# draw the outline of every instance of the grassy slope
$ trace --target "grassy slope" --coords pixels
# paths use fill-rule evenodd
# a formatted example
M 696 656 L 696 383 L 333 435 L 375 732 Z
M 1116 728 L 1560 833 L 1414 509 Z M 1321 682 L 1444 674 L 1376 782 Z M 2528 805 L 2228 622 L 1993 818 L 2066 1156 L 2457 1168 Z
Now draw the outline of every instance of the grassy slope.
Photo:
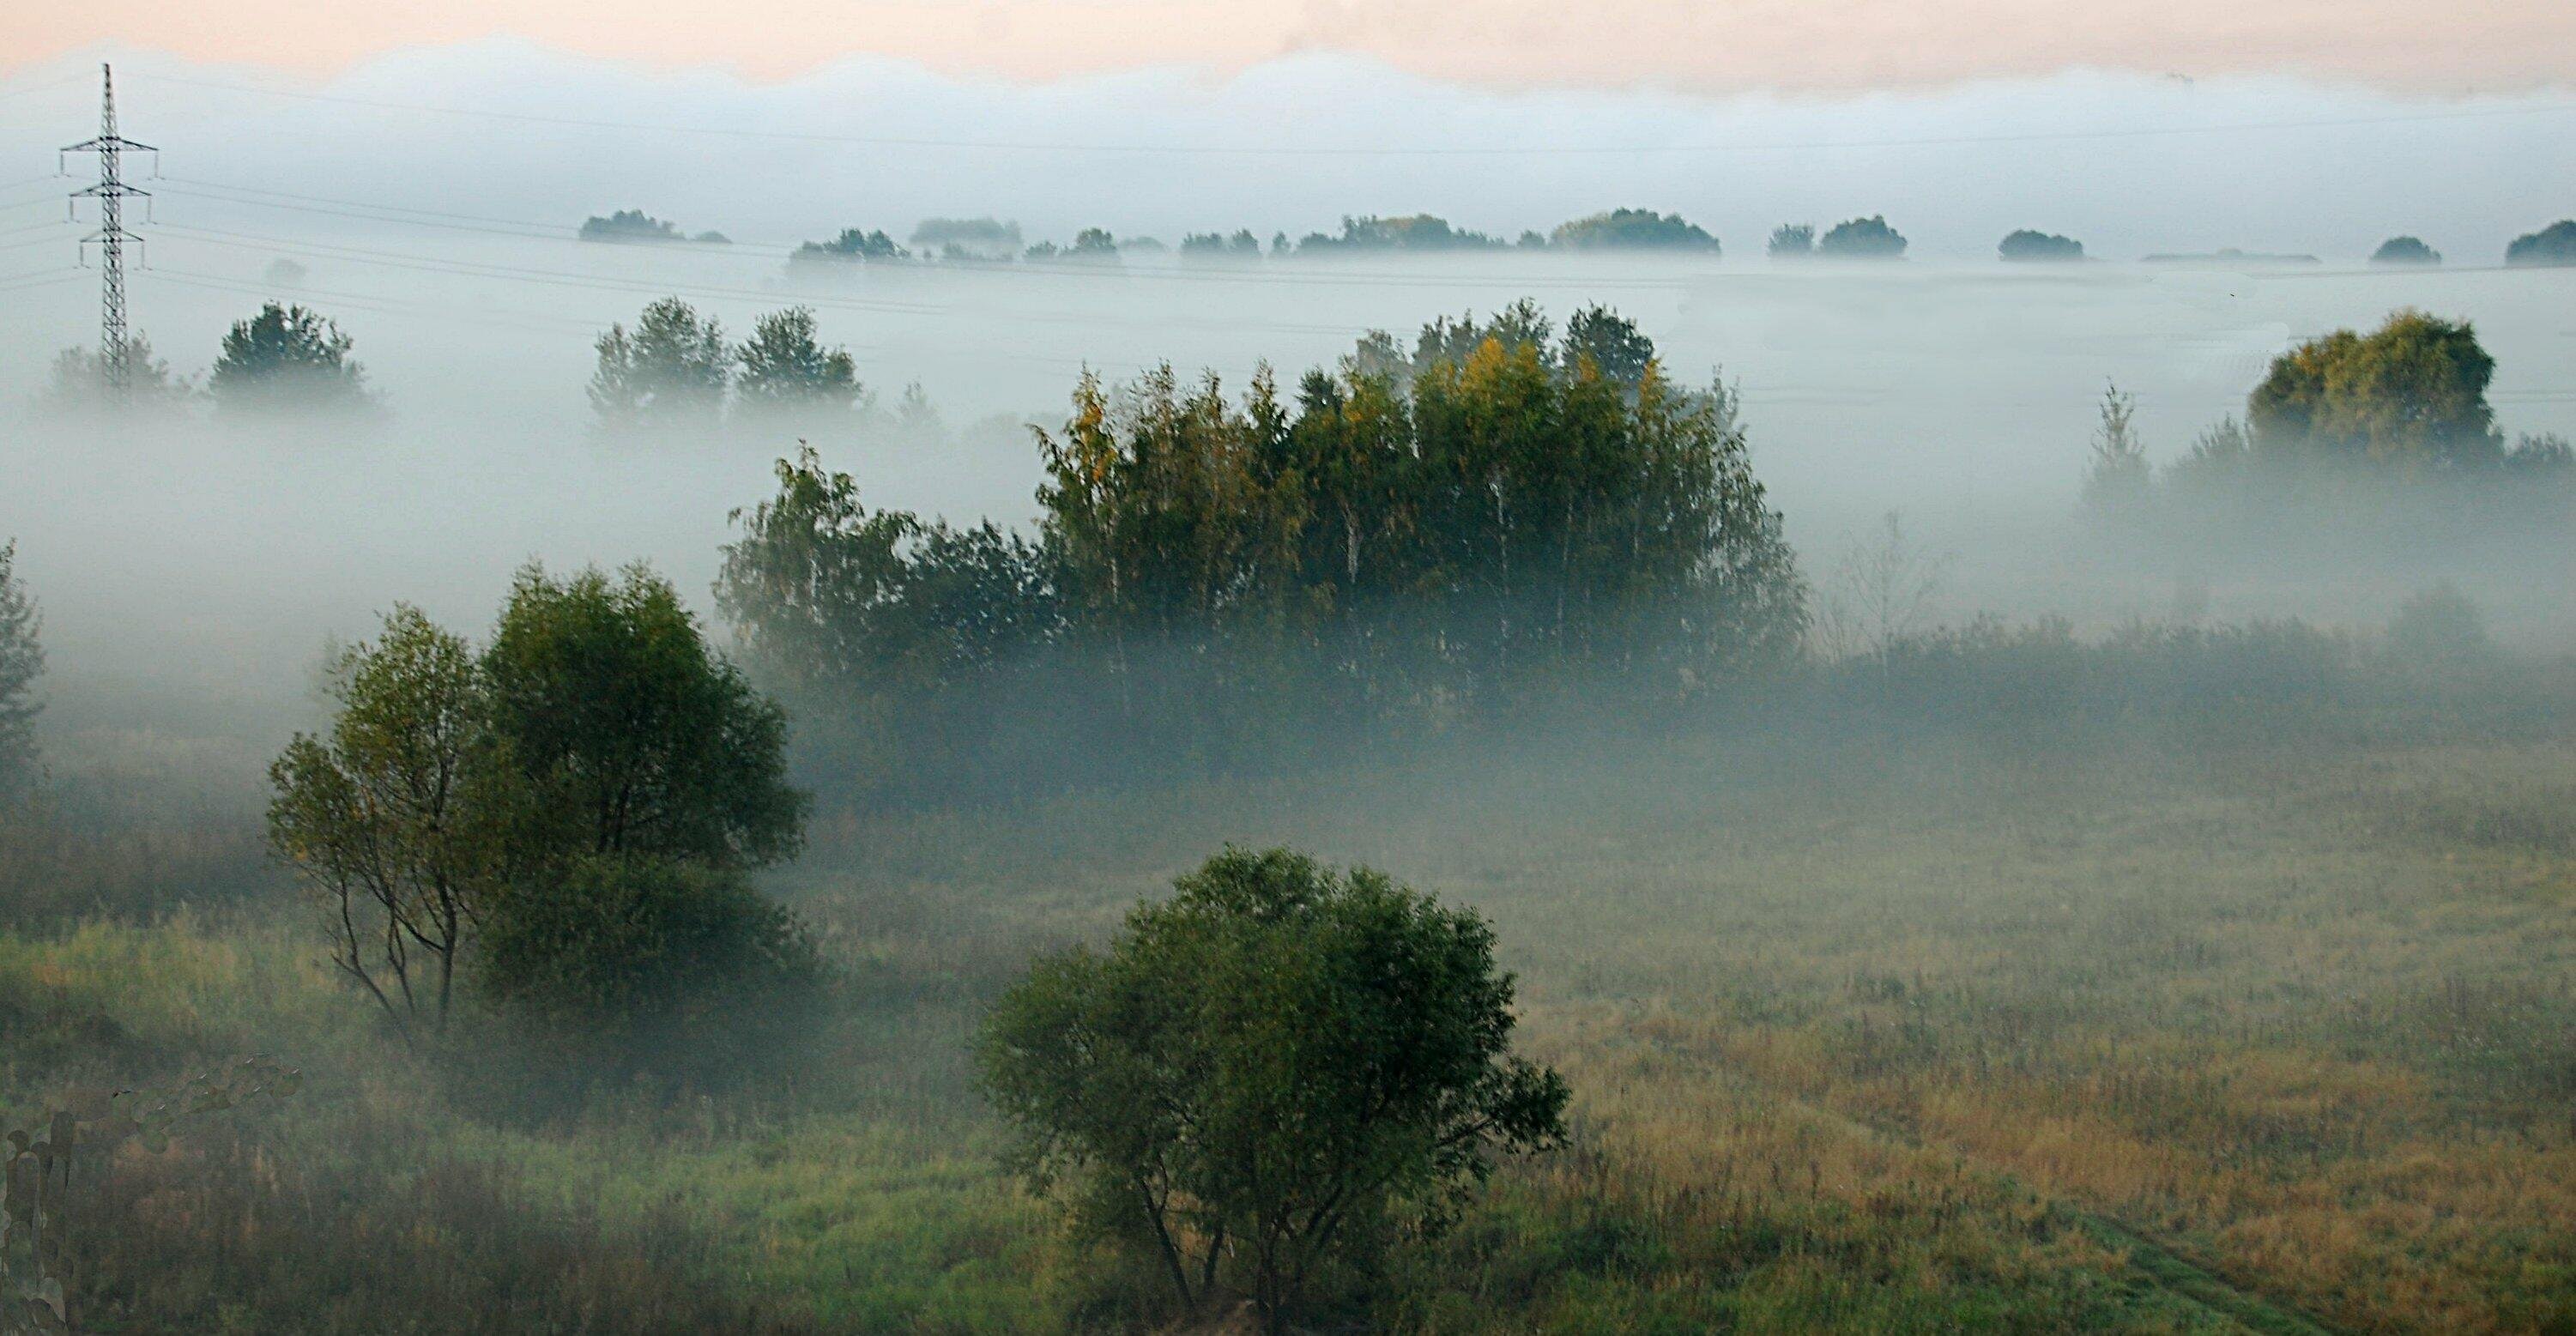
M 156 1071 L 257 1046 L 284 1050 L 317 1078 L 287 1109 L 246 1115 L 173 1157 L 130 1156 L 100 1212 L 119 1227 L 87 1278 L 93 1320 L 152 1330 L 224 1294 L 244 1330 L 390 1329 L 391 1312 L 528 1330 L 1029 1330 L 1126 1318 L 1118 1270 L 1072 1253 L 989 1169 L 993 1134 L 975 1110 L 957 1047 L 976 1007 L 1039 945 L 1095 934 L 1221 840 L 1284 841 L 1379 866 L 1491 912 L 1525 988 L 1527 1045 L 1575 1080 L 1578 1148 L 1503 1176 L 1489 1205 L 1390 1277 L 1380 1315 L 1433 1331 L 1998 1328 L 2518 1330 L 2576 1324 L 2576 973 L 2576 764 L 2567 745 L 2183 760 L 2134 753 L 2051 758 L 1918 750 L 1893 768 L 1676 744 L 1612 765 L 1584 747 L 1342 779 L 1062 800 L 1028 811 L 828 820 L 786 888 L 859 971 L 860 1011 L 789 1106 L 597 1112 L 572 1133 L 495 1129 L 450 1112 L 280 928 L 192 923 L 0 943 L 0 1016 L 10 1092 Z M 354 1273 L 407 1279 L 326 1305 Z

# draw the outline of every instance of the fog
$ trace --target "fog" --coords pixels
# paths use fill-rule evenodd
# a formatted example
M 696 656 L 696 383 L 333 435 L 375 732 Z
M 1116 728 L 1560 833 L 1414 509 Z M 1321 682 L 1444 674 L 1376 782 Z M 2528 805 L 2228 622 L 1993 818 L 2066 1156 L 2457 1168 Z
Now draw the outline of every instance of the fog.
M 134 321 L 182 374 L 202 373 L 225 327 L 271 296 L 309 303 L 348 330 L 387 414 L 361 426 L 250 430 L 207 418 L 108 428 L 30 410 L 54 350 L 95 339 L 96 271 L 71 268 L 85 224 L 62 223 L 53 148 L 91 134 L 96 88 L 73 61 L 17 72 L 0 91 L 9 319 L 0 331 L 0 524 L 44 606 L 56 729 L 149 727 L 214 704 L 266 731 L 299 712 L 325 639 L 360 635 L 397 598 L 460 626 L 481 626 L 517 564 L 651 561 L 703 605 L 731 508 L 761 499 L 789 439 L 739 432 L 654 448 L 595 440 L 584 395 L 594 335 L 663 293 L 685 296 L 739 337 L 761 311 L 807 303 L 886 406 L 917 381 L 943 418 L 939 437 L 883 431 L 820 443 L 874 504 L 1026 524 L 1039 465 L 1021 422 L 1054 422 L 1083 367 L 1118 379 L 1163 359 L 1240 384 L 1265 360 L 1286 378 L 1339 357 L 1360 334 L 1533 297 L 1556 319 L 1598 301 L 1636 320 L 1679 376 L 1739 381 L 1758 469 L 1815 579 L 1890 509 L 1942 564 L 1938 615 L 2163 616 L 2185 597 L 2210 618 L 2296 615 L 2366 627 L 2433 578 L 2461 579 L 2521 646 L 2576 646 L 2576 557 L 2562 541 L 2428 551 L 2390 534 L 2386 563 L 2184 567 L 2108 557 L 2075 541 L 2076 486 L 2106 380 L 2136 394 L 2150 453 L 2167 460 L 2243 397 L 2286 346 L 2408 306 L 2470 321 L 2499 364 L 2491 396 L 2506 432 L 2576 434 L 2576 272 L 2495 269 L 2505 239 L 2575 210 L 2576 148 L 2562 99 L 2425 102 L 2275 79 L 2196 83 L 2089 74 L 1828 101 L 1597 92 L 1491 93 L 1438 85 L 1339 56 L 1289 58 L 1227 78 L 1168 69 L 1028 86 L 954 80 L 883 62 L 845 62 L 784 86 L 655 75 L 502 43 L 388 56 L 328 83 L 120 55 L 126 134 L 162 146 Z M 1329 230 L 1343 213 L 1429 211 L 1504 236 L 1619 204 L 1677 209 L 1722 237 L 1723 260 L 1477 253 L 1215 266 L 1132 252 L 1122 266 L 878 267 L 821 285 L 789 283 L 783 249 L 853 224 L 903 235 L 923 215 L 999 215 L 1055 241 L 1088 224 L 1176 243 L 1185 230 Z M 1770 225 L 1882 212 L 1915 242 L 1902 266 L 1775 268 L 1759 254 Z M 732 246 L 591 246 L 570 237 L 581 217 L 626 206 L 736 238 Z M 2073 268 L 1997 265 L 1994 239 L 2019 225 L 2073 234 L 2103 261 Z M 2317 266 L 2145 266 L 2139 254 L 2229 247 L 2318 255 Z M 2415 232 L 2451 257 L 2440 270 L 2368 270 L 2359 259 L 2393 232 Z M 1263 151 L 1047 151 L 957 145 L 1003 142 Z M 1565 150 L 1516 155 L 1377 152 L 1442 144 Z M 805 133 L 946 141 L 946 146 L 757 138 Z

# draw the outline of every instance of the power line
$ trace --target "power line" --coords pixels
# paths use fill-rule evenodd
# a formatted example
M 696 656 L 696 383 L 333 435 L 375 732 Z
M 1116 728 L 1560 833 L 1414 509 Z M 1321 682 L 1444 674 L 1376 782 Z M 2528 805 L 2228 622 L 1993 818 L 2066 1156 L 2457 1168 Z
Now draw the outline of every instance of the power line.
M 1336 146 L 1121 144 L 856 135 L 642 122 L 424 104 L 263 87 L 169 75 L 149 75 L 160 82 L 252 95 L 520 123 L 649 133 L 872 147 L 1264 157 L 1610 156 L 1630 154 L 1765 152 L 1906 148 L 2103 140 L 2381 126 L 2576 112 L 2576 103 L 2422 113 L 2196 125 L 1868 139 L 1777 141 L 1763 143 L 1429 146 L 1347 145 Z

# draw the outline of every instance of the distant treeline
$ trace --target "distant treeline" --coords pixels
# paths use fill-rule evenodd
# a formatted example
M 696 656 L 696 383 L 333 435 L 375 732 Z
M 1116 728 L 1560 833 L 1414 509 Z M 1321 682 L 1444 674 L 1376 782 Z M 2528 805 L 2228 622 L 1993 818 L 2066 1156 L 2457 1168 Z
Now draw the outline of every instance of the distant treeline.
M 1174 253 L 1193 261 L 1237 262 L 1305 256 L 1498 252 L 1655 252 L 1716 258 L 1724 252 L 1718 236 L 1678 214 L 1623 207 L 1564 221 L 1548 231 L 1524 230 L 1514 237 L 1462 227 L 1434 214 L 1344 216 L 1338 231 L 1272 232 L 1266 240 L 1253 228 L 1184 233 L 1176 247 L 1150 235 L 1119 236 L 1104 228 L 1081 228 L 1069 242 L 1028 241 L 1018 223 L 992 217 L 924 219 L 901 242 L 882 228 L 849 227 L 830 238 L 803 242 L 791 254 L 791 266 L 807 270 L 839 263 L 997 263 L 1066 261 L 1115 265 L 1125 256 Z M 1906 256 L 1910 240 L 1878 214 L 1821 228 L 1811 223 L 1785 223 L 1771 232 L 1764 251 L 1769 259 L 1893 260 Z M 580 236 L 591 241 L 723 243 L 722 233 L 685 234 L 675 225 L 634 209 L 586 219 Z M 2029 227 L 2008 232 L 1997 244 L 1997 257 L 2006 262 L 2076 262 L 2092 258 L 2077 238 Z M 2503 261 L 2516 266 L 2576 264 L 2576 220 L 2564 220 L 2509 242 Z M 2143 257 L 2149 263 L 2317 264 L 2320 257 L 2225 248 L 2212 251 L 2155 253 Z M 2368 257 L 2373 264 L 2440 264 L 2443 256 L 2419 238 L 2404 234 L 2389 238 Z

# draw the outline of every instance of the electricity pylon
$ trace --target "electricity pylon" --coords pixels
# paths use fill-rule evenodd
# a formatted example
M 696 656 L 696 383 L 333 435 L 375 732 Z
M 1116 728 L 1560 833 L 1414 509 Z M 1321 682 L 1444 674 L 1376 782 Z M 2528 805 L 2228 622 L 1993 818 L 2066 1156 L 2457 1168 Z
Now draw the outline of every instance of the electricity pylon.
M 71 212 L 76 218 L 78 200 L 87 196 L 99 202 L 99 228 L 80 243 L 85 263 L 90 242 L 98 243 L 102 267 L 101 370 L 108 397 L 121 400 L 127 394 L 130 372 L 124 265 L 126 243 L 132 242 L 139 256 L 143 238 L 123 227 L 122 204 L 126 198 L 149 198 L 149 193 L 126 184 L 121 175 L 121 156 L 127 149 L 153 153 L 156 175 L 158 148 L 122 137 L 118 131 L 110 66 L 102 64 L 103 88 L 101 126 L 98 137 L 60 150 L 64 163 L 71 152 L 94 152 L 100 176 L 96 184 L 71 193 Z

